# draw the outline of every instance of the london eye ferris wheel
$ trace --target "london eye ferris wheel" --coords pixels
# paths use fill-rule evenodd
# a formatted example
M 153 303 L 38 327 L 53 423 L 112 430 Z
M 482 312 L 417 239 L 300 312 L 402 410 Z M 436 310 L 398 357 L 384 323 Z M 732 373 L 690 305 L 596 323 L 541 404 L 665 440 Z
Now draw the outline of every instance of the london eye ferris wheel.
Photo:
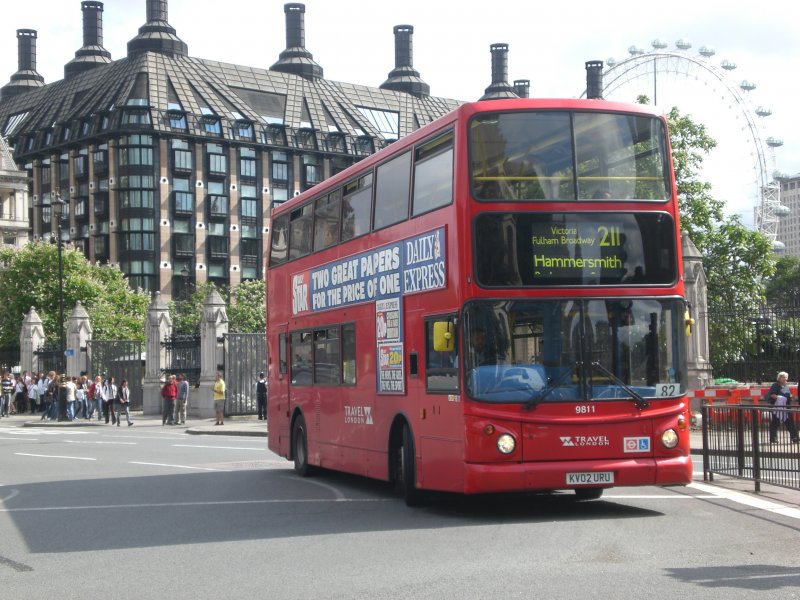
M 693 54 L 691 43 L 682 39 L 677 41 L 671 50 L 666 43 L 656 39 L 651 43 L 652 49 L 648 51 L 636 46 L 628 47 L 628 57 L 618 60 L 610 58 L 606 61 L 603 77 L 602 96 L 608 100 L 624 91 L 630 92 L 633 83 L 647 85 L 646 91 L 654 105 L 658 105 L 659 83 L 662 87 L 670 82 L 670 77 L 678 77 L 712 86 L 721 93 L 736 120 L 743 122 L 742 130 L 750 148 L 755 176 L 753 183 L 757 200 L 754 213 L 754 226 L 772 242 L 775 251 L 784 250 L 784 244 L 777 239 L 779 219 L 789 213 L 789 209 L 780 203 L 780 180 L 782 176 L 775 168 L 775 149 L 783 144 L 783 140 L 771 136 L 762 138 L 762 120 L 773 114 L 769 108 L 762 106 L 753 107 L 748 96 L 756 88 L 756 84 L 746 79 L 735 83 L 733 74 L 738 65 L 725 59 L 717 64 L 714 60 L 715 51 L 705 45 Z

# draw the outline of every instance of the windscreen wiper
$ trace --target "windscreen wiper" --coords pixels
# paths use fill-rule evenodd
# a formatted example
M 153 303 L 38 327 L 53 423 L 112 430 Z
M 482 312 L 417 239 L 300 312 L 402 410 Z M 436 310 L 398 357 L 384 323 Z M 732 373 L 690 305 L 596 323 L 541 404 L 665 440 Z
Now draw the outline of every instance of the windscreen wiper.
M 558 376 L 555 380 L 552 378 L 548 378 L 547 385 L 528 400 L 527 400 L 523 406 L 523 410 L 528 411 L 533 409 L 536 405 L 542 401 L 554 390 L 561 386 L 566 376 L 571 376 L 572 370 L 567 369 Z
M 592 361 L 591 366 L 595 368 L 629 393 L 632 397 L 636 405 L 640 410 L 649 407 L 649 401 L 622 381 L 622 380 L 597 361 Z

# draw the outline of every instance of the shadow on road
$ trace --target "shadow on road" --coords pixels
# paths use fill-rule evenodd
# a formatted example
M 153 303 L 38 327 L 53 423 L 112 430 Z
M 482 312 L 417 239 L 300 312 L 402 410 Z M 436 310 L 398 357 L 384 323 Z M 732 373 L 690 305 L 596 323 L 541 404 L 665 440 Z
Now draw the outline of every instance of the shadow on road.
M 327 471 L 314 478 L 302 479 L 286 468 L 239 471 L 45 482 L 3 488 L 5 499 L 0 509 L 9 515 L 32 553 L 74 552 L 321 535 L 360 532 L 479 526 L 497 524 L 653 517 L 662 513 L 607 501 L 576 502 L 571 494 L 465 496 L 435 493 L 426 508 L 411 509 L 393 495 L 387 483 Z

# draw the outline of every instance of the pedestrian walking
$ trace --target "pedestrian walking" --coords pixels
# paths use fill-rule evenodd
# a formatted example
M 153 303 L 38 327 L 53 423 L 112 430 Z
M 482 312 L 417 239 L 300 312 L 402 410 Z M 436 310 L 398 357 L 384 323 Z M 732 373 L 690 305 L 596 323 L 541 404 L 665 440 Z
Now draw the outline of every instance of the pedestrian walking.
M 792 443 L 800 443 L 800 439 L 795 425 L 793 415 L 787 409 L 791 403 L 792 398 L 788 384 L 788 374 L 785 372 L 778 372 L 777 379 L 772 385 L 767 394 L 767 401 L 776 408 L 772 412 L 769 430 L 769 435 L 770 443 L 777 443 L 777 433 L 782 422 L 789 432 Z
M 20 376 L 16 381 L 14 391 L 14 396 L 15 412 L 25 415 L 27 411 L 27 388 L 25 382 L 24 377 Z
M 226 388 L 225 387 L 225 382 L 218 371 L 215 375 L 215 380 L 213 388 L 213 394 L 214 408 L 216 417 L 216 421 L 215 425 L 224 425 L 224 417 L 225 395 Z
M 114 410 L 114 402 L 118 393 L 118 389 L 113 376 L 109 376 L 106 380 L 102 388 L 103 414 L 106 424 L 108 424 L 110 418 L 113 425 L 116 424 L 116 416 Z
M 185 374 L 182 373 L 178 375 L 177 394 L 175 405 L 174 420 L 174 424 L 185 424 L 188 405 L 189 389 L 189 384 Z
M 35 414 L 38 408 L 39 393 L 38 392 L 38 380 L 34 377 L 32 377 L 28 385 L 28 401 L 31 415 Z
M 176 375 L 169 375 L 161 390 L 161 394 L 163 402 L 162 426 L 169 424 L 170 425 L 174 425 L 174 419 L 175 401 L 177 397 Z
M 4 371 L 0 380 L 0 417 L 4 416 L 8 418 L 10 408 L 11 400 L 14 388 L 14 384 L 11 379 L 10 372 Z
M 67 379 L 64 386 L 64 390 L 66 406 L 66 416 L 68 421 L 75 421 L 75 408 L 77 384 L 77 377 L 74 376 Z
M 266 420 L 267 416 L 267 384 L 264 372 L 260 372 L 256 387 L 256 391 L 258 410 L 258 420 Z
M 89 407 L 89 418 L 91 419 L 96 411 L 99 422 L 102 419 L 102 405 L 103 401 L 102 396 L 102 390 L 103 384 L 101 375 L 97 375 L 94 380 L 89 389 L 88 395 Z
M 116 419 L 116 424 L 119 428 L 121 421 L 122 412 L 125 414 L 128 426 L 133 426 L 133 421 L 131 420 L 129 410 L 130 392 L 127 379 L 123 379 L 120 384 L 117 394 L 117 400 L 116 404 L 117 408 Z

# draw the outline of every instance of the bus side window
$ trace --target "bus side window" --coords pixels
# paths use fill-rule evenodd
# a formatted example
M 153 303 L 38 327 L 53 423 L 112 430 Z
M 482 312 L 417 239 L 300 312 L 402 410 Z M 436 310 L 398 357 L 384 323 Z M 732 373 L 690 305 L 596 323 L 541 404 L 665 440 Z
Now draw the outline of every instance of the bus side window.
M 279 358 L 279 373 L 284 374 L 288 372 L 287 357 L 287 341 L 285 333 L 279 333 L 279 346 L 278 350 Z
M 342 383 L 345 385 L 356 385 L 356 336 L 354 323 L 350 323 L 342 326 Z
M 291 383 L 294 385 L 311 385 L 312 381 L 312 333 L 309 331 L 291 333 L 291 354 L 292 358 L 291 367 Z
M 436 351 L 435 336 L 434 331 L 437 323 L 447 322 L 451 330 L 455 333 L 454 316 L 447 316 L 425 321 L 425 366 L 426 388 L 430 393 L 459 393 L 459 372 L 457 348 L 458 344 L 457 335 L 453 334 L 452 345 L 448 344 L 450 349 L 441 351 Z

